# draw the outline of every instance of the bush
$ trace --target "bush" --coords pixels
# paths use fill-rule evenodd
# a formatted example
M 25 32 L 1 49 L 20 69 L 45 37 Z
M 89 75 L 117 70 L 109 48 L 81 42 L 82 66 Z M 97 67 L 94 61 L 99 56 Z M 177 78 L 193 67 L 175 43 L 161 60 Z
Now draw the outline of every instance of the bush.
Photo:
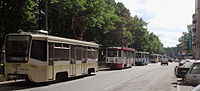
M 0 79 L 6 78 L 2 75 L 0 75 Z

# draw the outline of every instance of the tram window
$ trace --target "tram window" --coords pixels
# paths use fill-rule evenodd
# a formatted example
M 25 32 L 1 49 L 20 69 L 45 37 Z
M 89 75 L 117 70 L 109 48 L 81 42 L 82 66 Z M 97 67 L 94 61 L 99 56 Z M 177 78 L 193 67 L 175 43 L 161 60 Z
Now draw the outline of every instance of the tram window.
M 141 55 L 143 56 L 140 58 L 145 58 L 145 54 L 142 53 Z
M 129 58 L 133 57 L 132 56 L 132 52 L 130 50 L 129 52 Z
M 131 57 L 134 57 L 134 52 L 131 52 Z
M 62 44 L 60 43 L 55 43 L 55 47 L 62 47 Z
M 108 57 L 116 57 L 117 55 L 117 50 L 113 49 L 106 50 L 108 51 Z
M 90 48 L 88 49 L 87 50 L 88 58 L 94 59 L 98 58 L 98 53 L 97 49 Z
M 125 52 L 123 53 L 127 55 L 125 56 L 127 59 L 128 55 L 128 52 L 127 51 L 123 51 Z
M 69 60 L 69 51 L 70 50 L 67 49 L 63 50 L 63 60 Z
M 54 48 L 53 43 L 49 43 L 49 59 L 52 60 L 53 60 L 53 46 Z
M 87 48 L 85 46 L 83 49 L 83 58 L 87 58 Z
M 47 42 L 46 41 L 34 40 L 32 41 L 31 54 L 31 58 L 38 59 L 36 60 L 46 61 L 47 59 Z
M 83 56 L 83 52 L 82 47 L 76 47 L 76 59 L 78 60 L 82 60 Z
M 75 47 L 76 46 L 71 46 L 71 57 L 74 61 L 75 59 L 75 51 L 76 53 L 75 49 L 76 50 Z
M 131 58 L 131 53 L 128 51 L 127 50 L 128 58 Z
M 54 59 L 56 60 L 60 60 L 62 57 L 62 50 L 57 48 L 54 48 Z
M 150 59 L 154 59 L 154 56 L 152 55 L 150 55 Z
M 65 48 L 69 48 L 69 45 L 67 44 L 63 44 L 64 49 Z
M 145 54 L 145 58 L 149 58 L 149 54 Z
M 95 59 L 98 58 L 99 53 L 98 50 L 99 49 L 94 49 L 95 51 L 95 56 L 94 57 Z
M 136 58 L 141 58 L 142 56 L 142 54 L 140 53 L 136 53 Z
M 87 51 L 88 58 L 91 58 L 92 59 L 94 55 L 94 51 L 93 53 L 94 50 L 92 48 L 88 48 Z
M 126 51 L 124 51 L 124 57 L 128 58 L 126 57 L 128 57 L 128 52 Z
M 121 57 L 121 50 L 118 50 L 118 57 Z
M 62 47 L 62 44 L 58 43 L 55 43 L 54 52 L 53 50 L 54 54 L 54 60 L 69 60 L 69 48 L 66 48 L 66 44 L 65 47 Z

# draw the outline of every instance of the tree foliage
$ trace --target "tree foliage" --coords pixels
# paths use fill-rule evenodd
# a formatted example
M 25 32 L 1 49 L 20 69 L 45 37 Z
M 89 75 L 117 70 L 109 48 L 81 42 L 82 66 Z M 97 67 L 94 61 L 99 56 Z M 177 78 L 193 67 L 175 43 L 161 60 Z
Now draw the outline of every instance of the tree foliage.
M 48 0 L 48 11 L 45 11 L 45 0 L 0 0 L 0 13 L 1 11 L 0 20 L 0 37 L 3 41 L 5 35 L 9 33 L 16 32 L 20 29 L 24 31 L 31 31 L 37 29 L 45 29 L 45 14 L 48 14 L 48 30 L 51 35 L 82 40 L 90 41 L 94 41 L 98 43 L 103 45 L 103 47 L 116 46 L 132 47 L 140 51 L 148 51 L 152 53 L 164 53 L 163 45 L 155 34 L 151 33 L 147 30 L 147 22 L 137 16 L 132 17 L 129 10 L 121 3 L 116 3 L 115 0 Z
M 178 39 L 179 43 L 177 46 L 179 50 L 190 50 L 189 46 L 190 44 L 190 42 L 189 42 L 192 37 L 192 25 L 188 25 L 187 28 L 188 32 L 183 32 L 181 37 Z

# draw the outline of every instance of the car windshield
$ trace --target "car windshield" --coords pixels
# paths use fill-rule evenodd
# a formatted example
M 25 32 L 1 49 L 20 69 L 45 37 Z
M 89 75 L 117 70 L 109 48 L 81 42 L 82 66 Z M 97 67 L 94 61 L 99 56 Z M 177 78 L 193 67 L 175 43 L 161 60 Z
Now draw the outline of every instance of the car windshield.
M 193 63 L 194 62 L 188 62 L 183 65 L 181 66 L 183 67 L 190 68 Z
M 196 64 L 194 64 L 190 72 L 192 74 L 200 74 L 200 63 Z
M 162 61 L 167 61 L 167 58 L 162 58 Z
M 179 63 L 183 64 L 187 61 L 185 60 L 183 60 Z

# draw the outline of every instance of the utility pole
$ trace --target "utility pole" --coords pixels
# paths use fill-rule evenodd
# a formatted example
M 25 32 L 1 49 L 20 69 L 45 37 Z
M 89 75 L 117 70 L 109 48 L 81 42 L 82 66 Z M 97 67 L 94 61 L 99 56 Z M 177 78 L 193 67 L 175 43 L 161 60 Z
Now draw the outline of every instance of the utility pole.
M 45 30 L 48 31 L 48 0 L 45 0 Z

